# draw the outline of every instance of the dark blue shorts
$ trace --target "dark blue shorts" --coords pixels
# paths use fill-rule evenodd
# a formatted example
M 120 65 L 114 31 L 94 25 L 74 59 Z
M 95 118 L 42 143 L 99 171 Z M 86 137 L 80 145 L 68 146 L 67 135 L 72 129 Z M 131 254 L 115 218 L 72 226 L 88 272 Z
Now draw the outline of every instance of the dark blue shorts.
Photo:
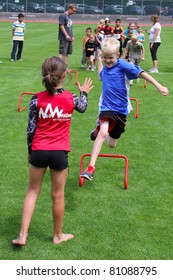
M 58 170 L 62 170 L 67 168 L 68 166 L 68 152 L 63 150 L 57 150 L 59 151 L 53 150 L 36 150 L 35 152 L 35 150 L 31 152 L 30 161 L 29 161 L 31 165 L 32 165 L 39 168 L 45 168 L 49 167 L 51 169 Z

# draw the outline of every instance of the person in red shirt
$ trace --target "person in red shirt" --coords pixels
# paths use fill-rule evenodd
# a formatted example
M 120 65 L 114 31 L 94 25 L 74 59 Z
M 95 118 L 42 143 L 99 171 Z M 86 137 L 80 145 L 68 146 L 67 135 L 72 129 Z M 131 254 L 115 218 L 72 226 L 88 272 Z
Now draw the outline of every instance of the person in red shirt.
M 51 193 L 53 204 L 53 220 L 54 224 L 53 243 L 58 244 L 62 242 L 73 238 L 74 234 L 66 234 L 62 233 L 62 229 L 64 214 L 64 192 L 68 170 L 68 153 L 70 150 L 70 127 L 73 110 L 76 110 L 81 113 L 85 112 L 88 103 L 87 96 L 90 91 L 93 87 L 91 78 L 86 78 L 82 86 L 78 82 L 78 87 L 80 91 L 80 97 L 63 89 L 63 83 L 68 71 L 67 68 L 67 64 L 60 58 L 55 56 L 44 60 L 42 67 L 42 82 L 45 87 L 45 90 L 34 95 L 30 102 L 27 132 L 27 136 L 29 167 L 29 178 L 28 189 L 24 201 L 23 206 L 21 227 L 19 237 L 11 242 L 14 243 L 12 244 L 21 246 L 26 244 L 30 222 L 34 212 L 35 205 L 41 189 L 42 181 L 48 167 L 49 167 L 51 176 Z
M 104 37 L 111 37 L 112 35 L 112 27 L 110 25 L 110 19 L 109 18 L 105 18 L 105 24 L 101 29 L 101 31 L 105 32 L 104 33 Z

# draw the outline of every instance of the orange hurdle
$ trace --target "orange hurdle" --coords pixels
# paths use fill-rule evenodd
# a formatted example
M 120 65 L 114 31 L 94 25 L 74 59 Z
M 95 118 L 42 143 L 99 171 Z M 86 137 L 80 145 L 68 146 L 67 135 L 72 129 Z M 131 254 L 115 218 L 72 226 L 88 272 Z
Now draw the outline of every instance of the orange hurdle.
M 143 87 L 146 88 L 146 80 L 144 80 L 144 83 Z
M 22 101 L 23 94 L 24 95 L 35 95 L 35 93 L 31 92 L 22 92 L 19 97 L 18 106 L 18 112 L 22 112 L 22 111 L 26 110 L 26 107 L 21 108 L 23 109 L 20 108 Z
M 124 179 L 124 189 L 127 189 L 128 187 L 128 159 L 127 157 L 123 155 L 111 154 L 99 154 L 98 157 L 104 157 L 117 158 L 121 158 L 125 160 L 125 164 Z M 82 173 L 83 169 L 83 164 L 84 158 L 88 156 L 89 157 L 92 155 L 90 154 L 84 154 L 81 156 L 80 163 L 80 174 Z M 80 177 L 79 175 L 79 186 L 82 187 L 84 183 L 84 181 L 85 179 Z
M 138 99 L 134 98 L 130 98 L 131 101 L 135 101 L 136 103 L 136 111 L 134 116 L 137 118 L 138 118 Z
M 19 97 L 18 106 L 18 112 L 22 112 L 22 111 L 26 110 L 26 107 L 21 108 L 23 109 L 20 108 L 21 106 L 23 95 L 33 95 L 36 93 L 30 92 L 22 92 Z M 69 70 L 70 73 L 75 73 L 76 74 L 75 79 L 75 83 L 77 86 L 78 82 L 78 71 L 76 70 Z
M 76 70 L 69 70 L 70 73 L 76 73 L 76 78 L 75 83 L 77 86 L 78 82 L 78 71 Z

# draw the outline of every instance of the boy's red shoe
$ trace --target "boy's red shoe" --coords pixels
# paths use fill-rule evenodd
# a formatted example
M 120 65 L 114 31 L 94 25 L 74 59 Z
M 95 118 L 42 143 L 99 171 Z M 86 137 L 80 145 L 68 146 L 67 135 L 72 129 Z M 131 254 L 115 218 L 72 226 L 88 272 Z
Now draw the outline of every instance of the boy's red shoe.
M 95 167 L 91 166 L 88 166 L 86 170 L 81 173 L 83 174 L 80 174 L 80 177 L 84 178 L 90 181 L 94 178 L 93 177 L 95 171 Z

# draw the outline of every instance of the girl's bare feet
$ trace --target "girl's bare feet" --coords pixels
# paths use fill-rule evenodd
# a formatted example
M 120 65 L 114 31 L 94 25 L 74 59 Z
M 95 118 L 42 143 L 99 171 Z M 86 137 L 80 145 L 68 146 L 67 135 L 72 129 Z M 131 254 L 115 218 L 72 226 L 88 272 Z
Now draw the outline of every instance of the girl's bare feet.
M 60 243 L 68 240 L 74 238 L 74 235 L 70 234 L 63 234 L 63 233 L 59 236 L 55 236 L 53 239 L 53 243 L 56 244 L 60 244 Z
M 17 239 L 13 240 L 12 241 L 12 242 L 14 245 L 23 246 L 26 244 L 26 238 L 19 236 Z

